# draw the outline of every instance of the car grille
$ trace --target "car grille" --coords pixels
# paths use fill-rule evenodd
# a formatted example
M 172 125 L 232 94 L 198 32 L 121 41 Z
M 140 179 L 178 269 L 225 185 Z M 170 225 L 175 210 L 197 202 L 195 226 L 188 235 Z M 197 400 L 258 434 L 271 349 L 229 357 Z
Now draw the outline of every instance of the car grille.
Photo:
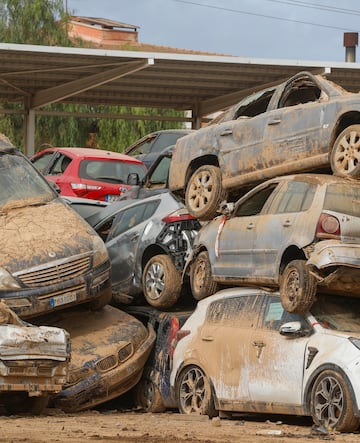
M 120 362 L 124 362 L 126 360 L 132 355 L 133 351 L 133 347 L 131 343 L 128 343 L 128 344 L 120 349 L 118 353 L 118 357 Z
M 14 274 L 17 277 L 26 285 L 29 287 L 34 287 L 45 286 L 63 281 L 80 275 L 90 269 L 91 263 L 91 256 L 88 254 L 84 255 L 78 256 L 69 260 L 61 260 L 54 262 L 49 266 L 39 267 L 33 268 L 29 270 Z
M 116 367 L 118 363 L 115 355 L 110 355 L 96 362 L 96 370 L 99 372 L 106 372 Z
M 127 343 L 126 345 L 120 348 L 117 355 L 112 354 L 112 355 L 107 356 L 100 360 L 96 361 L 96 370 L 101 373 L 106 372 L 116 367 L 121 363 L 127 360 L 133 353 L 133 346 L 131 343 Z

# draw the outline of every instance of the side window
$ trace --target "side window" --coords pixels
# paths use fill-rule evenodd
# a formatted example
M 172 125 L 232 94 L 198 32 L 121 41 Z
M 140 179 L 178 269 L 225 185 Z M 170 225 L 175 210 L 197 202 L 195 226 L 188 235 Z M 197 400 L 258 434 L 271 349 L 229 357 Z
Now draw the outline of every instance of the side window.
M 282 187 L 278 190 L 276 201 L 274 201 L 269 212 L 274 214 L 301 212 L 308 210 L 313 200 L 315 193 L 316 189 L 316 185 L 308 183 L 295 181 L 284 183 Z
M 319 100 L 321 95 L 321 89 L 313 82 L 311 78 L 307 77 L 303 77 L 294 81 L 292 84 L 285 88 L 284 92 L 279 102 L 279 108 L 292 106 L 306 103 L 311 102 L 315 102 Z
M 236 207 L 234 214 L 237 217 L 248 216 L 252 216 L 260 214 L 265 204 L 270 198 L 279 184 L 275 183 L 263 189 L 252 195 L 246 200 Z
M 134 155 L 146 154 L 149 152 L 154 140 L 154 136 L 153 138 L 148 138 L 143 142 L 138 144 L 134 149 L 129 152 L 129 155 L 136 156 Z
M 166 184 L 168 182 L 168 178 L 169 170 L 171 159 L 170 157 L 163 157 L 159 162 L 153 172 L 149 178 L 149 182 L 153 184 L 158 183 L 162 183 Z
M 254 94 L 249 97 L 245 98 L 241 103 L 240 101 L 239 108 L 235 111 L 234 120 L 242 117 L 253 117 L 260 114 L 266 112 L 269 103 L 275 91 L 275 87 L 270 89 L 264 90 Z
M 49 172 L 50 175 L 59 175 L 63 174 L 67 167 L 70 163 L 72 159 L 62 154 L 60 154 L 55 161 L 51 168 Z
M 220 324 L 224 326 L 235 326 L 243 328 L 255 327 L 257 324 L 258 315 L 259 311 L 260 301 L 258 296 L 249 295 L 249 296 L 234 297 L 215 301 L 209 307 L 206 316 L 206 322 L 213 325 Z
M 281 302 L 278 297 L 268 297 L 265 302 L 262 327 L 266 329 L 279 331 L 280 326 L 288 322 L 300 321 L 304 329 L 310 328 L 310 326 L 305 318 L 301 315 L 287 312 L 282 306 Z
M 115 217 L 111 231 L 109 235 L 109 239 L 115 237 L 123 233 L 144 221 L 150 218 L 154 213 L 160 201 L 154 201 L 142 204 L 135 206 L 123 211 Z
M 44 153 L 44 154 L 32 160 L 33 165 L 43 174 L 45 174 L 54 154 L 53 152 L 47 152 L 49 153 Z

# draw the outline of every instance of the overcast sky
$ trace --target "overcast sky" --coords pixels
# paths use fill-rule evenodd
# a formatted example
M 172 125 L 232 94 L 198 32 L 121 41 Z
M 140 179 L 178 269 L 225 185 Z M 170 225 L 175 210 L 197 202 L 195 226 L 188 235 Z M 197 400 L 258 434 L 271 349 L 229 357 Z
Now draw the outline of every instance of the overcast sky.
M 345 58 L 345 49 L 343 45 L 343 32 L 358 32 L 360 28 L 360 4 L 359 0 L 274 0 L 131 0 L 63 0 L 70 13 L 77 15 L 105 18 L 139 26 L 139 41 L 145 43 L 254 58 L 329 61 L 343 62 Z M 357 60 L 360 61 L 360 49 L 357 48 Z

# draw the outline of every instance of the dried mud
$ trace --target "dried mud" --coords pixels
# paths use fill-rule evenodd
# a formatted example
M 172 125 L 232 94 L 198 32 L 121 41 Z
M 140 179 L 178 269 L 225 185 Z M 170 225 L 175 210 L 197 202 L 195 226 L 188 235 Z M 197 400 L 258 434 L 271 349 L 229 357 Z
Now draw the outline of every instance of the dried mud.
M 95 441 L 99 443 L 117 442 L 122 443 L 245 443 L 258 443 L 269 442 L 273 443 L 314 442 L 333 441 L 339 443 L 358 443 L 360 434 L 315 433 L 310 419 L 305 418 L 282 416 L 271 417 L 261 416 L 240 416 L 232 420 L 216 418 L 211 420 L 204 416 L 187 416 L 172 412 L 156 414 L 133 412 L 122 412 L 115 409 L 96 411 L 96 410 L 75 414 L 66 414 L 56 409 L 48 409 L 45 415 L 39 417 L 27 416 L 0 417 L 0 425 L 1 429 L 0 442 L 13 442 L 40 443 L 65 442 L 70 443 Z

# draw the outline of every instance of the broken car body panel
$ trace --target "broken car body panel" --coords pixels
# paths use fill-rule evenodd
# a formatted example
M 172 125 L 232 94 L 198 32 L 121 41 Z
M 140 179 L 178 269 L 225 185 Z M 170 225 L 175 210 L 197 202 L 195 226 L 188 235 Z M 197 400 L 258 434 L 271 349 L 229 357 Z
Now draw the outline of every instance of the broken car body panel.
M 111 306 L 107 306 L 98 312 L 89 311 L 83 306 L 73 308 L 70 312 L 62 311 L 52 314 L 50 321 L 57 326 L 64 327 L 68 330 L 71 336 L 72 348 L 72 357 L 70 365 L 70 379 L 61 392 L 53 399 L 56 406 L 68 412 L 86 410 L 123 394 L 135 386 L 141 377 L 145 363 L 152 349 L 155 339 L 155 332 L 151 325 L 147 328 L 137 319 Z
M 70 337 L 67 331 L 61 328 L 46 326 L 35 326 L 24 322 L 1 300 L 0 305 L 0 392 L 9 396 L 13 392 L 26 392 L 30 396 L 43 396 L 60 392 L 63 387 L 68 380 L 70 353 Z

